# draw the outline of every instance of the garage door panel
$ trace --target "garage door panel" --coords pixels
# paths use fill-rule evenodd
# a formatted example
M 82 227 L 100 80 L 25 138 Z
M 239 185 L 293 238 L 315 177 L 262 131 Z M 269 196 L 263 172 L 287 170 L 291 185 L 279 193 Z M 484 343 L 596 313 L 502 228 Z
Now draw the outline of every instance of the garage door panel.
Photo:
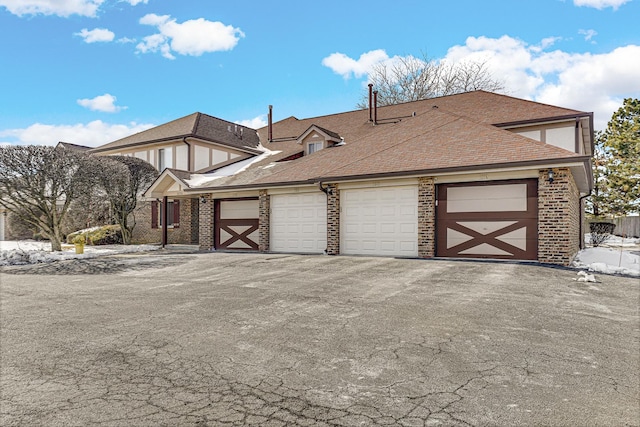
M 324 193 L 316 193 L 271 195 L 270 237 L 270 249 L 274 251 L 289 252 L 322 253 L 326 250 L 326 197 Z
M 417 256 L 417 186 L 404 186 L 402 187 L 393 187 L 345 190 L 341 191 L 341 252 L 347 254 L 379 255 L 392 256 Z
M 508 181 L 488 185 L 484 183 L 446 184 L 438 185 L 438 203 L 436 213 L 436 255 L 442 256 L 511 259 L 537 259 L 537 179 Z

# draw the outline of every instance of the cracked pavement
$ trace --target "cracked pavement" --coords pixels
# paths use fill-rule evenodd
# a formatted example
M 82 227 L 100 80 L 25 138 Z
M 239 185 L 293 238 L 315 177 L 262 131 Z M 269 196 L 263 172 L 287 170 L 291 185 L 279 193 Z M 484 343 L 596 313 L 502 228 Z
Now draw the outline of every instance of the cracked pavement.
M 212 253 L 174 253 L 170 251 L 57 262 L 41 265 L 0 268 L 0 425 L 97 426 L 183 425 L 188 426 L 333 426 L 620 425 L 640 425 L 640 359 L 639 280 L 598 274 L 599 283 L 578 283 L 575 271 L 515 264 L 379 258 Z

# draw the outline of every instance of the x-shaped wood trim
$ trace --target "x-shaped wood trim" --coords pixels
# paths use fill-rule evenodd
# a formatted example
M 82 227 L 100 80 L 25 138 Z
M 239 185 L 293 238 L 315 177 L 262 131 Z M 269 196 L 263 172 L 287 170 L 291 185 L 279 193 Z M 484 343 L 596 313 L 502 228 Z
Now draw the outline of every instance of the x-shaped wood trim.
M 485 243 L 502 250 L 511 254 L 511 256 L 503 255 L 505 257 L 520 259 L 528 259 L 530 254 L 526 251 L 516 247 L 510 244 L 497 239 L 500 236 L 524 227 L 530 227 L 535 225 L 535 221 L 528 220 L 520 221 L 495 231 L 488 234 L 483 234 L 459 224 L 457 221 L 442 221 L 446 228 L 460 232 L 473 238 L 472 239 L 450 248 L 443 248 L 443 255 L 451 256 L 452 255 L 460 255 L 461 252 L 479 245 Z
M 247 245 L 252 249 L 257 250 L 259 249 L 258 243 L 250 239 L 248 236 L 259 228 L 259 219 L 227 219 L 225 220 L 219 220 L 218 223 L 219 229 L 225 231 L 232 236 L 224 242 L 220 241 L 219 248 L 222 249 L 235 249 L 228 247 L 236 241 L 241 241 Z M 235 226 L 249 226 L 246 230 L 241 233 L 239 233 L 231 228 Z

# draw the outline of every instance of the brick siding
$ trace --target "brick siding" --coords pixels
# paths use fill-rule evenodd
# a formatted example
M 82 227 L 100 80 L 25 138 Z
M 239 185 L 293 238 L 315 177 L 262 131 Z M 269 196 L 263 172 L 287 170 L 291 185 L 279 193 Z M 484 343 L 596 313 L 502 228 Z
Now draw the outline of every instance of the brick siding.
M 538 183 L 538 260 L 542 263 L 569 265 L 578 251 L 580 243 L 579 229 L 580 209 L 579 192 L 569 168 L 555 168 L 554 173 L 554 180 L 551 184 L 548 179 L 548 170 L 539 170 Z
M 168 228 L 168 244 L 191 244 L 197 242 L 193 242 L 193 228 L 199 226 L 192 219 L 192 212 L 197 212 L 198 208 L 198 199 L 180 199 L 180 222 L 178 228 Z M 132 243 L 136 244 L 151 243 L 160 243 L 162 240 L 162 228 L 151 228 L 151 209 L 152 203 L 148 201 L 139 201 L 134 212 L 136 224 L 133 231 L 132 239 Z M 196 205 L 194 209 L 194 202 Z
M 420 177 L 418 183 L 418 256 L 422 258 L 429 258 L 435 256 L 435 185 L 433 177 Z
M 211 197 L 211 195 L 205 195 L 205 202 L 200 204 L 199 211 L 199 248 L 202 250 L 214 250 L 214 201 Z
M 268 252 L 270 249 L 270 197 L 267 193 L 267 190 L 260 190 L 259 195 L 259 252 Z
M 338 255 L 340 252 L 340 191 L 337 184 L 331 184 L 327 186 L 330 192 L 327 197 L 327 255 Z

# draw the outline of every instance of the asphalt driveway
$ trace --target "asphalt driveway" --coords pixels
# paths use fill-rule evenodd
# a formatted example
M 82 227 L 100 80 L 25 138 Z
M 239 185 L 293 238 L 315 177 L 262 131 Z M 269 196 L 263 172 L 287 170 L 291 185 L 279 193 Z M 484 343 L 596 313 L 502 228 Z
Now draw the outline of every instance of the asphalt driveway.
M 46 265 L 0 268 L 0 425 L 59 426 L 244 425 L 512 425 L 639 425 L 640 351 L 639 280 L 597 274 L 600 283 L 577 283 L 575 271 L 514 264 L 348 257 L 229 254 L 150 253 L 61 262 Z

